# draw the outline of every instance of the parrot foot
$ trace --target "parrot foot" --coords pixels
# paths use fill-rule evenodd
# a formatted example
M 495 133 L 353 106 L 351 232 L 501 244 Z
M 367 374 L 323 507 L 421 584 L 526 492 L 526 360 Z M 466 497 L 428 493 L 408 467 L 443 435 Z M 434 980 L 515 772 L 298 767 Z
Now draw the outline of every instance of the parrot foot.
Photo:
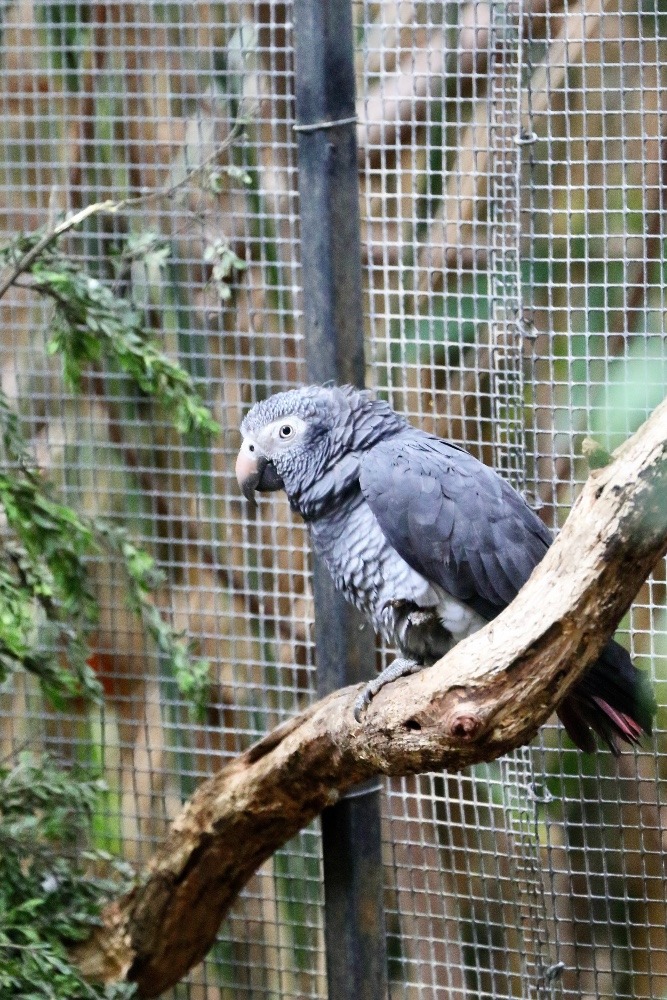
M 434 627 L 440 626 L 440 620 L 435 609 L 429 608 L 412 611 L 407 617 L 407 623 L 410 628 L 420 628 L 425 626 Z
M 375 678 L 367 684 L 357 699 L 354 706 L 354 717 L 357 722 L 361 722 L 362 717 L 368 706 L 377 693 L 386 685 L 402 677 L 409 676 L 423 669 L 423 664 L 402 658 L 397 658 Z
M 382 609 L 382 615 L 388 627 L 388 631 L 393 631 L 398 627 L 404 635 L 411 630 L 418 630 L 424 628 L 430 628 L 443 629 L 435 607 L 420 608 L 411 601 L 404 599 L 394 599 L 386 602 Z

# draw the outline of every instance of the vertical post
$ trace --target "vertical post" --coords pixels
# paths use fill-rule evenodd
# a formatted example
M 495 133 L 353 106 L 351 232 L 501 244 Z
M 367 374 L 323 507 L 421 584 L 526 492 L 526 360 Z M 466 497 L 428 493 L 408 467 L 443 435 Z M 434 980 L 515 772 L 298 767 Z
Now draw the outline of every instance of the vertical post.
M 355 103 L 353 25 L 350 0 L 294 0 L 295 80 L 299 167 L 300 215 L 307 368 L 309 381 L 321 383 L 329 380 L 363 386 L 365 376 Z M 385 1000 L 386 970 L 379 790 L 377 786 L 359 788 L 322 814 L 325 910 L 325 940 L 329 1000 Z M 323 695 L 342 686 L 372 677 L 376 645 L 372 630 L 334 588 L 325 567 L 316 559 L 314 566 L 315 629 L 319 693 Z
M 489 332 L 491 360 L 490 387 L 492 413 L 494 467 L 522 492 L 527 484 L 524 391 L 524 334 L 521 277 L 521 146 L 532 141 L 531 134 L 522 131 L 522 104 L 524 63 L 523 38 L 527 14 L 523 0 L 493 0 L 490 6 L 489 125 L 489 188 L 490 252 L 489 281 L 491 301 Z M 521 968 L 521 995 L 532 1000 L 552 1000 L 560 991 L 558 977 L 563 967 L 551 962 L 550 931 L 541 868 L 541 860 L 532 753 L 529 747 L 521 747 L 501 759 L 506 829 L 511 850 L 509 859 L 514 885 L 511 910 L 522 937 Z
M 489 118 L 489 182 L 490 256 L 489 277 L 491 300 L 489 331 L 491 358 L 491 394 L 494 467 L 520 491 L 524 490 L 526 477 L 525 462 L 524 393 L 523 374 L 524 361 L 521 286 L 520 244 L 521 236 L 521 114 L 523 55 L 522 37 L 525 17 L 522 0 L 495 0 L 490 9 Z

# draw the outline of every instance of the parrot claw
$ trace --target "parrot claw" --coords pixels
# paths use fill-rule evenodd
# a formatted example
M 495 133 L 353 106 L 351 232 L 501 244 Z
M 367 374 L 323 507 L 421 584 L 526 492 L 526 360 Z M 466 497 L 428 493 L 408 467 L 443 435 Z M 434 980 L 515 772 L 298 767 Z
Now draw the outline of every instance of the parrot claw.
M 412 601 L 402 598 L 398 599 L 391 599 L 385 602 L 382 608 L 382 612 L 384 612 L 388 609 L 397 610 L 403 610 L 415 607 Z
M 357 723 L 361 723 L 363 714 L 364 714 L 373 697 L 373 693 L 369 692 L 369 685 L 367 685 L 356 700 L 354 706 L 354 718 Z
M 382 618 L 389 622 L 390 630 L 398 624 L 406 629 L 435 628 L 441 629 L 442 625 L 438 616 L 437 609 L 433 607 L 422 608 L 405 599 L 396 599 L 385 602 L 381 610 Z
M 424 665 L 414 661 L 401 658 L 397 658 L 372 681 L 367 683 L 355 702 L 353 711 L 355 720 L 360 724 L 363 715 L 376 694 L 386 685 L 402 677 L 409 676 L 421 670 Z

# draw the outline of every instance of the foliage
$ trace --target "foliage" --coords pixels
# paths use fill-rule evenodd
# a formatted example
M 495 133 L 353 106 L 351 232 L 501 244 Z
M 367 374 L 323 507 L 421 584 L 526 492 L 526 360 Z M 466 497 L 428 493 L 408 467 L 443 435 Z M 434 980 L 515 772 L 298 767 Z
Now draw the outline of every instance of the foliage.
M 211 266 L 213 284 L 216 288 L 222 301 L 228 301 L 231 297 L 230 280 L 234 277 L 234 273 L 245 270 L 248 266 L 246 262 L 236 254 L 225 240 L 219 239 L 206 248 L 204 258 Z
M 84 557 L 94 546 L 94 533 L 90 524 L 70 508 L 56 501 L 51 487 L 31 465 L 26 443 L 20 432 L 18 418 L 0 393 L 0 505 L 4 510 L 10 534 L 3 541 L 0 557 L 0 682 L 17 669 L 24 668 L 38 676 L 46 693 L 57 703 L 63 696 L 80 694 L 99 695 L 99 686 L 88 664 L 86 638 L 97 619 L 97 605 L 88 587 Z
M 91 655 L 86 641 L 98 618 L 97 603 L 89 587 L 86 558 L 104 551 L 115 557 L 126 574 L 128 605 L 141 619 L 175 677 L 183 694 L 201 711 L 206 694 L 209 667 L 207 661 L 191 661 L 189 644 L 164 621 L 150 595 L 164 578 L 151 555 L 135 546 L 123 529 L 58 503 L 53 486 L 35 469 L 16 414 L 0 392 L 0 500 L 10 532 L 0 553 L 0 682 L 21 667 L 37 675 L 46 694 L 57 704 L 66 696 L 100 697 L 101 687 L 87 661 Z M 191 376 L 144 335 L 141 311 L 51 247 L 30 266 L 31 288 L 54 299 L 56 305 L 50 350 L 62 354 L 65 374 L 75 389 L 80 386 L 85 366 L 107 360 L 133 378 L 139 387 L 169 409 L 178 430 L 211 433 L 218 428 L 196 392 Z M 38 240 L 33 234 L 17 238 L 0 253 L 0 260 L 15 267 Z M 133 259 L 157 252 L 153 238 L 127 248 Z
M 87 661 L 91 654 L 86 640 L 97 620 L 97 603 L 88 586 L 86 557 L 104 550 L 116 558 L 126 574 L 128 605 L 139 615 L 175 677 L 183 694 L 201 709 L 207 690 L 208 662 L 191 660 L 188 643 L 171 629 L 152 602 L 151 593 L 164 579 L 152 556 L 134 544 L 123 529 L 98 518 L 91 518 L 55 501 L 52 486 L 30 464 L 26 443 L 20 434 L 18 420 L 4 397 L 0 394 L 0 429 L 5 471 L 0 474 L 0 499 L 12 536 L 5 540 L 0 558 L 0 682 L 21 667 L 37 675 L 46 694 L 58 705 L 64 697 L 78 695 L 98 698 L 102 689 Z
M 125 530 L 105 522 L 97 521 L 97 533 L 100 540 L 112 554 L 119 557 L 127 575 L 128 588 L 127 599 L 131 610 L 139 616 L 166 662 L 177 683 L 180 692 L 193 707 L 200 718 L 204 715 L 209 688 L 210 664 L 206 659 L 193 659 L 191 646 L 183 635 L 175 633 L 163 618 L 151 598 L 151 592 L 164 580 L 164 575 L 150 554 L 133 543 Z
M 101 906 L 128 885 L 132 874 L 129 868 L 101 852 L 86 850 L 82 833 L 88 827 L 102 783 L 75 772 L 69 772 L 46 758 L 38 759 L 24 752 L 12 768 L 0 767 L 0 996 L 24 1000 L 125 1000 L 134 994 L 134 986 L 123 984 L 105 987 L 87 984 L 68 960 L 67 945 L 88 936 L 91 925 L 99 922 Z
M 192 659 L 188 641 L 169 626 L 154 603 L 153 594 L 164 578 L 153 557 L 133 542 L 124 528 L 60 503 L 54 485 L 36 469 L 17 414 L 0 390 L 0 506 L 5 519 L 0 557 L 0 684 L 22 668 L 35 675 L 52 703 L 62 706 L 71 696 L 99 699 L 103 690 L 91 666 L 90 638 L 98 620 L 98 607 L 89 578 L 88 559 L 106 554 L 125 572 L 128 607 L 139 617 L 186 698 L 201 712 L 208 692 L 209 663 Z M 86 937 L 106 899 L 119 892 L 118 881 L 106 873 L 128 875 L 110 856 L 82 851 L 81 829 L 90 823 L 102 783 L 24 755 L 13 769 L 0 769 L 0 994 L 29 1000 L 95 998 L 123 1000 L 134 992 L 128 985 L 94 987 L 84 982 L 67 957 L 67 943 Z M 55 306 L 49 351 L 61 354 L 66 378 L 75 389 L 81 386 L 85 368 L 105 363 L 131 377 L 140 389 L 166 408 L 180 432 L 210 434 L 218 428 L 195 390 L 191 376 L 146 336 L 141 311 L 52 247 L 46 249 L 27 269 L 31 289 L 52 299 Z M 26 253 L 39 242 L 37 236 L 20 237 L 0 253 L 2 262 L 20 271 Z M 164 249 L 149 238 L 130 246 L 121 263 L 155 254 L 164 256 Z
M 85 367 L 112 360 L 133 379 L 142 391 L 152 396 L 170 414 L 177 429 L 183 433 L 196 430 L 214 433 L 220 429 L 197 394 L 191 377 L 179 364 L 168 357 L 146 333 L 143 314 L 132 302 L 116 294 L 107 285 L 87 273 L 57 249 L 50 247 L 45 250 L 30 267 L 30 288 L 53 299 L 55 306 L 49 352 L 62 355 L 66 379 L 73 388 L 80 388 Z M 38 242 L 39 234 L 19 237 L 0 253 L 0 263 L 15 264 Z

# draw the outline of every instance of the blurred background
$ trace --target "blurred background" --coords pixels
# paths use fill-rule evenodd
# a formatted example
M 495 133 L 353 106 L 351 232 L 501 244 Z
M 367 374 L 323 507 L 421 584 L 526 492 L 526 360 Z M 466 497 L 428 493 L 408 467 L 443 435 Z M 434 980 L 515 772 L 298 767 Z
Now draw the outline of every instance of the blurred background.
M 0 301 L 0 377 L 41 467 L 72 505 L 123 523 L 158 559 L 167 576 L 157 598 L 164 617 L 190 637 L 211 666 L 205 716 L 197 717 L 124 601 L 125 578 L 108 558 L 92 566 L 102 610 L 92 663 L 105 689 L 104 707 L 52 710 L 28 681 L 16 679 L 0 696 L 2 754 L 26 743 L 102 771 L 109 786 L 95 820 L 95 841 L 139 865 L 148 859 L 183 801 L 205 777 L 316 696 L 308 539 L 281 496 L 265 498 L 254 512 L 241 499 L 233 473 L 240 419 L 251 402 L 304 380 L 291 4 L 275 0 L 246 3 L 6 0 L 0 20 L 0 229 L 4 238 L 54 225 L 64 213 L 104 199 L 143 199 L 112 215 L 94 215 L 61 246 L 89 272 L 135 301 L 161 345 L 188 369 L 223 430 L 217 439 L 177 434 L 117 373 L 91 374 L 75 396 L 63 380 L 61 361 L 46 352 L 51 306 L 15 286 Z M 666 389 L 667 7 L 663 0 L 358 2 L 354 2 L 367 383 L 422 427 L 459 442 L 512 479 L 552 529 L 561 526 L 589 469 L 580 449 L 587 435 L 612 449 L 641 424 Z M 554 723 L 531 748 L 467 773 L 387 781 L 383 800 L 383 844 L 391 1000 L 524 997 L 667 998 L 667 883 L 664 869 L 667 741 L 662 707 L 653 739 L 619 757 L 576 753 Z M 170 995 L 181 1000 L 326 998 L 319 828 L 315 823 L 266 863 L 241 894 L 206 962 Z M 654 680 L 658 704 L 667 702 L 666 567 L 661 563 L 638 596 L 619 636 Z

